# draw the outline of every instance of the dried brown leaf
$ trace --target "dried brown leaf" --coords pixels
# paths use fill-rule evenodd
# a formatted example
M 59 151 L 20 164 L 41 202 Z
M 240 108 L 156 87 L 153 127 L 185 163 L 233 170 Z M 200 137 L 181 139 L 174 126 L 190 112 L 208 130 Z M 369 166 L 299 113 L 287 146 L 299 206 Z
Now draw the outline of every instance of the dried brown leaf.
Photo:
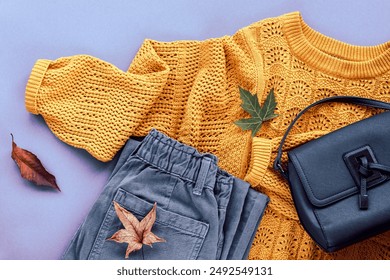
M 114 200 L 114 208 L 120 221 L 121 221 L 125 229 L 121 229 L 116 232 L 108 239 L 120 243 L 129 243 L 126 251 L 125 258 L 128 258 L 129 254 L 133 252 L 141 249 L 143 244 L 147 245 L 151 247 L 153 243 L 160 242 L 166 242 L 165 240 L 155 235 L 151 230 L 156 219 L 156 203 L 147 215 L 139 222 L 137 218 L 131 213 L 122 207 L 116 202 Z
M 26 179 L 36 184 L 36 185 L 52 187 L 52 188 L 61 191 L 56 182 L 56 178 L 46 170 L 43 166 L 41 162 L 36 155 L 27 150 L 18 147 L 14 141 L 13 135 L 11 133 L 12 139 L 12 151 L 11 156 L 19 168 L 21 176 Z

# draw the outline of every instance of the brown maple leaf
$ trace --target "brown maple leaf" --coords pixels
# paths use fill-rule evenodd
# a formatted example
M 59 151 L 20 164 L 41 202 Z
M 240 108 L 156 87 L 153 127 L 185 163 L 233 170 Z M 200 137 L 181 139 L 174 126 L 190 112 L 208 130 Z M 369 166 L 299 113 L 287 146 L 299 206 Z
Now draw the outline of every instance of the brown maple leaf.
M 20 170 L 20 173 L 22 177 L 38 185 L 44 186 L 48 186 L 60 191 L 60 189 L 56 182 L 56 178 L 46 170 L 43 166 L 41 162 L 36 155 L 28 151 L 17 146 L 14 141 L 14 137 L 11 133 L 12 139 L 12 150 L 11 157 L 16 163 Z
M 119 219 L 122 223 L 125 229 L 120 229 L 109 238 L 106 240 L 111 240 L 120 243 L 129 243 L 126 251 L 125 258 L 128 258 L 129 254 L 133 252 L 141 249 L 143 244 L 148 245 L 151 247 L 153 243 L 160 242 L 166 242 L 165 240 L 157 236 L 151 232 L 152 227 L 156 219 L 156 202 L 153 207 L 147 215 L 140 221 L 131 213 L 122 207 L 116 202 L 114 200 L 114 207 L 116 212 Z

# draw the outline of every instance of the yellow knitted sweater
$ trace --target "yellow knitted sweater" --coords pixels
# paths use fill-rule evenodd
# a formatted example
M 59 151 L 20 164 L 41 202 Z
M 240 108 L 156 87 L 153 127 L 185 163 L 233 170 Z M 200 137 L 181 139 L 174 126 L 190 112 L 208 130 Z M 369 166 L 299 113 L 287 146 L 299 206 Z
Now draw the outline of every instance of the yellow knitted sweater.
M 304 22 L 297 11 L 274 18 L 266 19 L 239 30 L 235 35 L 201 41 L 158 42 L 151 40 L 145 41 L 127 71 L 123 71 L 106 62 L 90 56 L 82 55 L 60 58 L 54 61 L 38 60 L 33 69 L 26 88 L 26 108 L 33 113 L 42 115 L 55 135 L 68 144 L 85 149 L 100 161 L 110 161 L 130 136 L 144 136 L 153 127 L 184 143 L 195 147 L 202 152 L 209 152 L 219 156 L 219 166 L 234 175 L 249 181 L 254 188 L 268 195 L 271 200 L 257 233 L 250 252 L 250 259 L 390 259 L 390 231 L 332 254 L 326 254 L 316 246 L 300 225 L 287 184 L 271 167 L 277 147 L 286 128 L 296 114 L 304 107 L 321 98 L 337 95 L 354 95 L 390 101 L 390 43 L 370 47 L 354 46 L 337 41 L 315 31 Z M 322 105 L 306 114 L 293 130 L 285 145 L 287 150 L 348 124 L 370 116 L 376 111 L 364 107 L 342 104 Z M 239 85 L 257 95 L 262 104 L 270 89 L 274 88 L 277 105 L 276 112 L 279 116 L 264 124 L 253 140 L 250 131 L 243 131 L 232 122 L 249 116 L 240 108 Z

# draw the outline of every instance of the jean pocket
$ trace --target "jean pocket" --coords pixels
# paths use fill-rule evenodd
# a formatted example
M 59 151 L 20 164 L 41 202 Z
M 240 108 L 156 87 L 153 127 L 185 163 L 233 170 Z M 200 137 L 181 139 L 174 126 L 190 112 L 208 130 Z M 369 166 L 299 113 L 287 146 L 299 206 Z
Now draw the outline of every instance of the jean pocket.
M 133 252 L 129 255 L 129 259 L 134 260 L 138 260 L 145 259 L 150 260 L 155 259 L 159 260 L 172 259 L 197 259 L 199 252 L 202 247 L 205 237 L 208 231 L 209 225 L 205 223 L 161 208 L 157 204 L 156 219 L 151 231 L 158 236 L 166 240 L 166 242 L 155 243 L 151 246 L 143 245 L 141 250 Z M 117 216 L 112 202 L 101 225 L 88 259 L 125 259 L 125 254 L 128 243 L 118 243 L 107 239 L 111 237 L 116 232 L 124 227 Z M 117 203 L 130 212 L 140 220 L 152 209 L 153 204 L 137 197 L 123 189 L 119 188 L 114 198 Z

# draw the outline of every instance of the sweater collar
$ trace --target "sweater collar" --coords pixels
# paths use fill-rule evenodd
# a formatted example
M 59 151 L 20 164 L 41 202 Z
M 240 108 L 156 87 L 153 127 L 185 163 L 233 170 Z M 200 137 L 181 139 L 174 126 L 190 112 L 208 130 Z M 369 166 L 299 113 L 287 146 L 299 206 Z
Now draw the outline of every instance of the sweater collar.
M 326 73 L 340 77 L 356 79 L 363 78 L 371 78 L 382 74 L 390 70 L 390 41 L 376 46 L 360 46 L 352 45 L 333 39 L 314 30 L 304 22 L 299 12 L 294 12 L 289 14 L 285 15 L 284 31 L 289 45 L 294 55 L 312 67 Z

